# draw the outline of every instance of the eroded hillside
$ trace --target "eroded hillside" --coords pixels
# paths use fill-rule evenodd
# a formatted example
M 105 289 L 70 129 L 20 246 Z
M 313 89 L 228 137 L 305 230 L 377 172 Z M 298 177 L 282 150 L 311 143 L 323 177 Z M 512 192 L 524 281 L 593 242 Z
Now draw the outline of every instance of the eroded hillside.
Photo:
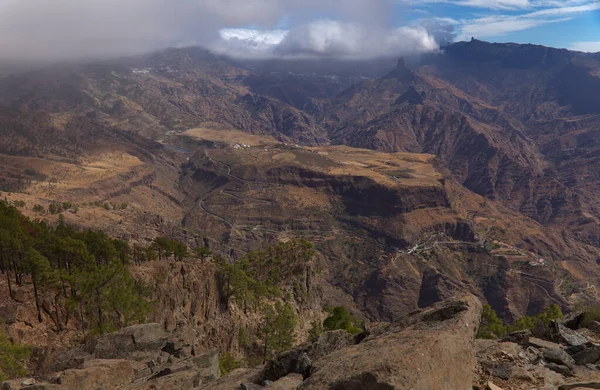
M 339 288 L 372 319 L 395 319 L 414 309 L 437 301 L 458 290 L 469 290 L 488 300 L 507 320 L 534 312 L 551 302 L 566 307 L 583 298 L 594 298 L 599 274 L 597 267 L 599 227 L 597 160 L 597 114 L 593 104 L 599 64 L 594 56 L 540 47 L 474 41 L 457 44 L 409 69 L 401 60 L 396 69 L 379 78 L 367 79 L 302 75 L 247 68 L 199 49 L 175 49 L 152 55 L 99 63 L 65 65 L 10 75 L 0 79 L 0 132 L 0 158 L 3 195 L 31 217 L 56 221 L 61 211 L 67 221 L 79 226 L 104 229 L 117 236 L 144 243 L 161 234 L 180 238 L 191 246 L 206 245 L 233 260 L 266 243 L 298 237 L 313 241 L 325 260 L 323 268 L 326 284 Z

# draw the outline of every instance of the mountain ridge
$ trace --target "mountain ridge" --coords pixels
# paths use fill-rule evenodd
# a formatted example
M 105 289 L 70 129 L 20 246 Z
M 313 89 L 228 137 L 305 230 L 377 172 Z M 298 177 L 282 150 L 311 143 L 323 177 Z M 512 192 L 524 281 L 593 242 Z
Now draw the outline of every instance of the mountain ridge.
M 600 258 L 600 203 L 595 195 L 600 191 L 598 133 L 599 120 L 594 107 L 577 94 L 591 95 L 596 89 L 599 56 L 529 45 L 493 44 L 475 40 L 447 46 L 443 54 L 424 56 L 417 65 L 401 59 L 393 70 L 379 78 L 330 77 L 290 74 L 256 66 L 246 68 L 197 48 L 172 49 L 159 53 L 125 59 L 21 73 L 0 79 L 0 104 L 11 108 L 10 115 L 22 127 L 33 128 L 33 134 L 57 134 L 50 141 L 79 159 L 85 158 L 99 139 L 123 144 L 126 153 L 148 152 L 144 168 L 115 179 L 122 188 L 97 201 L 144 199 L 140 204 L 151 209 L 153 215 L 138 216 L 138 221 L 155 221 L 140 236 L 164 229 L 196 243 L 203 239 L 196 233 L 177 229 L 177 225 L 193 231 L 211 226 L 214 231 L 205 239 L 229 254 L 252 249 L 252 242 L 276 240 L 290 233 L 274 212 L 255 203 L 248 205 L 247 198 L 260 198 L 252 187 L 220 188 L 226 182 L 255 179 L 275 188 L 271 195 L 276 205 L 287 190 L 300 200 L 316 187 L 322 203 L 336 206 L 314 217 L 328 222 L 335 211 L 338 224 L 359 229 L 374 248 L 387 247 L 380 260 L 390 258 L 395 249 L 407 250 L 428 240 L 432 230 L 445 233 L 461 231 L 457 221 L 465 220 L 474 232 L 482 220 L 497 221 L 500 229 L 528 228 L 496 237 L 498 241 L 536 256 L 552 259 L 555 275 L 547 276 L 557 291 L 550 291 L 545 287 L 517 287 L 521 275 L 512 273 L 510 256 L 494 256 L 492 271 L 504 275 L 503 286 L 476 287 L 506 319 L 530 312 L 561 295 L 569 297 L 560 278 L 576 281 L 578 294 L 588 294 L 583 280 L 592 275 L 592 284 L 599 283 L 596 259 Z M 370 207 L 369 200 L 351 203 L 365 196 L 362 177 L 341 184 L 323 172 L 339 162 L 326 156 L 314 157 L 327 149 L 303 150 L 307 147 L 326 148 L 330 146 L 370 149 L 365 160 L 382 153 L 405 152 L 436 155 L 431 164 L 442 177 L 447 204 L 414 214 L 414 225 L 428 227 L 408 234 L 411 216 L 394 222 L 385 221 L 385 207 L 375 217 L 359 214 Z M 379 265 L 355 281 L 361 287 L 350 293 L 360 306 L 378 305 L 383 294 L 393 301 L 400 288 L 412 289 L 411 305 L 433 303 L 464 283 L 458 276 L 464 265 L 456 260 L 443 261 L 458 254 L 444 248 L 435 255 L 439 264 L 431 269 L 418 269 L 417 277 L 409 281 L 398 276 L 395 264 Z M 275 234 L 237 233 L 227 215 L 234 207 L 249 207 L 257 222 L 265 222 Z M 26 150 L 15 148 L 21 141 L 9 141 L 3 150 L 8 161 L 18 153 L 54 160 L 59 153 L 31 143 Z M 280 170 L 256 165 L 260 156 L 271 155 L 280 147 Z M 335 186 L 356 192 L 343 203 L 332 202 Z M 246 151 L 244 133 L 271 139 Z M 227 166 L 206 158 L 214 154 L 232 157 L 234 144 L 241 148 Z M 224 134 L 239 129 L 228 142 L 206 136 L 206 131 Z M 168 209 L 164 214 L 146 192 L 155 190 Z M 372 316 L 390 316 L 394 302 L 373 311 Z M 523 293 L 532 299 L 517 308 L 512 299 Z M 293 160 L 304 164 L 312 159 L 319 162 L 309 168 L 288 166 Z M 442 210 L 445 206 L 461 217 L 450 222 Z M 178 146 L 180 152 L 166 151 L 155 141 Z M 228 199 L 231 210 L 221 207 L 211 199 Z M 19 132 L 4 125 L 0 131 L 16 138 Z M 315 212 L 309 202 L 299 212 L 301 216 Z M 348 271 L 336 281 L 341 285 L 354 275 Z M 398 169 L 396 181 L 414 173 Z M 348 253 L 361 261 L 374 254 Z M 189 136 L 190 128 L 199 128 L 202 137 Z M 425 204 L 438 195 L 423 193 Z M 208 213 L 230 221 L 224 225 Z M 37 117 L 42 125 L 37 127 L 29 123 Z M 278 210 L 285 213 L 285 201 Z

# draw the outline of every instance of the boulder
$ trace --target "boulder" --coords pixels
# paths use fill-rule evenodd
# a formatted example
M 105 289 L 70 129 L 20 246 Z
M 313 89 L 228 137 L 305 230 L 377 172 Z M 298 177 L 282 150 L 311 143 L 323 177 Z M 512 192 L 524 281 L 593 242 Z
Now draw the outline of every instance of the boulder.
M 17 318 L 18 310 L 18 304 L 12 301 L 8 301 L 0 305 L 0 323 L 4 323 L 8 325 L 14 324 Z
M 590 341 L 588 338 L 573 330 L 568 328 L 559 322 L 554 320 L 551 324 L 551 330 L 552 336 L 554 340 L 571 346 L 575 346 L 585 344 Z
M 559 365 L 563 365 L 573 369 L 575 363 L 574 359 L 567 353 L 561 349 L 545 349 L 542 355 L 544 360 L 548 362 L 555 363 Z
M 502 342 L 512 342 L 521 345 L 528 345 L 529 341 L 532 336 L 532 334 L 530 330 L 522 330 L 524 331 L 520 331 L 512 332 L 506 336 L 502 339 Z
M 168 374 L 152 378 L 153 379 L 137 381 L 134 385 L 126 387 L 129 390 L 147 390 L 166 389 L 189 390 L 195 388 L 200 384 L 198 376 L 193 370 L 186 370 L 176 371 L 169 370 Z
M 298 374 L 290 374 L 278 380 L 269 386 L 268 387 L 269 390 L 295 390 L 302 384 L 303 380 L 302 375 Z
M 582 389 L 600 389 L 600 382 L 595 381 L 593 382 L 579 382 L 560 385 L 557 390 L 561 390 Z
M 476 364 L 474 342 L 480 319 L 482 307 L 481 302 L 475 296 L 467 295 L 439 303 L 409 318 L 407 326 L 394 328 L 376 337 L 368 338 L 356 345 L 349 346 L 334 352 L 316 362 L 314 373 L 298 388 L 304 390 L 339 389 L 349 390 L 368 389 L 411 389 L 468 390 L 472 389 L 474 368 Z
M 592 321 L 587 327 L 589 329 L 597 333 L 600 333 L 600 322 L 596 321 Z
M 495 365 L 491 367 L 491 375 L 498 378 L 506 380 L 510 379 L 510 378 L 512 374 L 512 364 L 506 362 L 502 362 L 502 363 L 495 364 Z
M 19 380 L 9 380 L 2 382 L 0 386 L 0 390 L 17 390 L 22 388 L 21 384 Z
M 39 383 L 34 385 L 26 387 L 25 389 L 28 390 L 65 390 L 64 388 L 59 385 L 46 383 Z
M 596 344 L 590 342 L 582 345 L 575 346 L 569 347 L 565 350 L 568 354 L 572 356 L 576 364 L 581 365 L 591 364 L 595 363 L 600 360 L 600 345 Z
M 64 389 L 91 390 L 96 390 L 100 388 L 115 388 L 124 384 L 131 383 L 134 378 L 134 369 L 131 361 L 125 360 L 105 359 L 94 360 L 86 361 L 81 369 L 70 369 L 56 375 L 51 382 L 58 384 Z
M 240 385 L 239 390 L 263 390 L 264 388 L 265 387 L 252 383 L 244 383 Z
M 342 330 L 337 331 L 325 332 L 314 342 L 304 344 L 290 351 L 281 354 L 271 361 L 268 362 L 261 374 L 261 381 L 266 380 L 275 381 L 290 374 L 301 374 L 305 378 L 310 375 L 313 364 L 313 362 L 335 351 L 348 346 L 356 344 L 356 336 L 350 334 Z
M 492 382 L 487 382 L 486 386 L 486 390 L 503 390 L 502 388 L 496 385 Z
M 562 324 L 568 328 L 574 330 L 580 329 L 585 318 L 585 313 L 581 312 L 572 312 L 564 317 L 561 321 Z
M 529 345 L 534 347 L 538 349 L 560 349 L 560 345 L 555 343 L 537 338 L 531 337 L 529 340 Z
M 567 376 L 572 376 L 572 372 L 570 368 L 564 365 L 560 365 L 553 363 L 547 363 L 546 366 L 549 369 L 562 375 Z
M 194 365 L 194 369 L 198 376 L 200 384 L 203 384 L 219 379 L 220 377 L 219 356 L 217 350 L 213 350 L 198 356 L 190 358 Z
M 241 368 L 233 371 L 223 377 L 200 388 L 202 390 L 239 390 L 242 383 L 254 383 L 259 382 L 259 378 L 261 373 L 261 368 L 254 368 L 250 369 L 246 368 Z
M 104 335 L 91 344 L 88 351 L 97 358 L 102 359 L 108 359 L 125 358 L 133 352 L 150 352 L 155 353 L 160 350 L 165 346 L 168 336 L 160 324 L 153 323 L 132 326 L 110 334 Z

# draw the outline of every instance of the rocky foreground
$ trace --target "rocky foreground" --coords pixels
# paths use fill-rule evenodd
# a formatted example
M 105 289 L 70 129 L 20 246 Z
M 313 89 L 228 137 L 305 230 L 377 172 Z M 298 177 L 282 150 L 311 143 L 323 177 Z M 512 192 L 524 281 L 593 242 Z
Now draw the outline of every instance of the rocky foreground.
M 130 327 L 59 354 L 38 357 L 39 377 L 2 382 L 1 390 L 27 389 L 32 390 L 163 389 L 270 390 L 324 390 L 461 389 L 561 389 L 600 388 L 600 324 L 592 322 L 591 329 L 578 329 L 583 317 L 574 315 L 562 322 L 553 322 L 549 328 L 512 333 L 501 341 L 476 339 L 482 309 L 481 302 L 471 294 L 441 302 L 427 309 L 412 313 L 405 321 L 392 324 L 372 324 L 363 334 L 351 335 L 343 331 L 326 332 L 316 339 L 280 355 L 262 367 L 238 369 L 221 378 L 217 351 L 202 351 L 195 345 L 193 336 L 179 331 L 165 332 L 160 324 L 147 324 Z

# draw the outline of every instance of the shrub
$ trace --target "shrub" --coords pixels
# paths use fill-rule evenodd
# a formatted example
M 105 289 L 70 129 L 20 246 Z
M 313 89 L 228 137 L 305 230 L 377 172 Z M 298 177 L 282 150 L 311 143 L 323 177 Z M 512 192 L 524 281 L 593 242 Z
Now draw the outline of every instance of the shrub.
M 31 352 L 31 348 L 23 345 L 12 344 L 0 329 L 0 382 L 9 379 L 26 375 L 26 370 L 24 364 L 25 361 L 29 356 Z
M 345 330 L 349 333 L 353 334 L 357 334 L 361 332 L 363 325 L 361 321 L 353 315 L 347 311 L 345 307 L 340 306 L 332 309 L 330 314 L 328 318 L 323 322 L 323 328 L 328 331 L 335 330 Z
M 315 339 L 321 335 L 323 333 L 324 329 L 322 323 L 319 321 L 313 321 L 309 330 L 308 333 L 309 340 L 311 340 Z
M 219 356 L 219 366 L 221 377 L 236 369 L 241 367 L 241 363 L 238 359 L 237 361 L 230 353 L 226 353 Z
M 506 334 L 507 330 L 502 321 L 490 305 L 486 304 L 482 306 L 483 308 L 480 325 L 477 337 L 487 339 L 494 339 L 503 337 Z
M 535 316 L 525 316 L 517 320 L 511 325 L 505 326 L 503 322 L 497 315 L 490 305 L 485 304 L 483 309 L 479 331 L 477 337 L 489 339 L 501 338 L 507 333 L 524 330 L 532 330 L 537 327 L 547 327 L 551 321 L 564 317 L 558 305 L 554 304 L 548 306 L 541 312 Z

